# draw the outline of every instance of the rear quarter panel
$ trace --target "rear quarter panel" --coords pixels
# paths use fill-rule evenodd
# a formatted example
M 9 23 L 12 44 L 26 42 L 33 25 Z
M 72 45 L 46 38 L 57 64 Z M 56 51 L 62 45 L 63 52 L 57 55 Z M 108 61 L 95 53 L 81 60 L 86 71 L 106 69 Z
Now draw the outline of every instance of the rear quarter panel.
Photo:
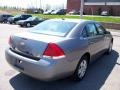
M 70 38 L 65 40 L 64 40 L 60 42 L 57 42 L 58 45 L 62 48 L 64 52 L 66 57 L 65 56 L 65 61 L 67 61 L 67 64 L 65 64 L 69 66 L 68 67 L 73 69 L 73 72 L 75 70 L 79 61 L 83 55 L 87 52 L 89 52 L 88 43 L 87 39 L 75 38 Z

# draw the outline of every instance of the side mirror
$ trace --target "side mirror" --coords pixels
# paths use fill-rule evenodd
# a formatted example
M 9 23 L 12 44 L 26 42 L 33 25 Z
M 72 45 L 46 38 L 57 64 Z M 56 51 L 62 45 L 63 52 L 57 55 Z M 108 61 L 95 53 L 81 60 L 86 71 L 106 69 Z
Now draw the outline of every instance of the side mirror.
M 108 31 L 106 31 L 105 34 L 110 34 L 110 32 Z

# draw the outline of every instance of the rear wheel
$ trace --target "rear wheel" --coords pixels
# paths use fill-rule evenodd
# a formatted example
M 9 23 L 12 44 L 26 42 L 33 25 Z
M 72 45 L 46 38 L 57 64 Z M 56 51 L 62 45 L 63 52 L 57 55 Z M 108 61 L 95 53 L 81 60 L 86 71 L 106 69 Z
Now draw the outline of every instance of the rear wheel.
M 4 23 L 7 23 L 7 20 L 4 20 Z
M 75 80 L 78 80 L 79 81 L 83 79 L 86 73 L 86 72 L 88 65 L 88 61 L 87 56 L 83 56 L 80 61 L 76 69 L 74 76 Z
M 26 26 L 29 27 L 32 25 L 29 23 L 27 23 Z

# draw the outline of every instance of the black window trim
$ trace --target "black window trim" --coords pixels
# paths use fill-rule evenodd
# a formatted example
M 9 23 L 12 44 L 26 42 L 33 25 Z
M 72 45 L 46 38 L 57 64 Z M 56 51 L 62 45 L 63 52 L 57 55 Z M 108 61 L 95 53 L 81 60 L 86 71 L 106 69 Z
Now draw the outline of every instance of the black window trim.
M 92 36 L 88 36 L 86 31 L 86 37 L 83 36 L 83 32 L 85 29 L 86 25 L 91 24 L 93 24 L 94 25 L 97 32 L 98 33 L 94 36 L 100 35 L 98 30 L 97 29 L 96 24 L 95 26 L 95 22 L 92 22 L 85 24 L 83 28 L 82 33 L 81 32 L 82 37 L 87 38 L 91 37 Z
M 95 26 L 98 33 L 98 35 L 105 35 L 106 31 L 106 30 L 102 25 L 98 23 L 94 23 Z M 104 34 L 100 34 L 98 29 L 97 24 L 101 26 L 103 28 Z

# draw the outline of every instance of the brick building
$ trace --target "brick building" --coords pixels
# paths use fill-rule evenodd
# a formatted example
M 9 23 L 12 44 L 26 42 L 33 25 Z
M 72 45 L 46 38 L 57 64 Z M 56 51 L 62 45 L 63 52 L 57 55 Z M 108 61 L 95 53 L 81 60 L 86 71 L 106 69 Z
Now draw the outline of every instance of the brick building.
M 108 11 L 110 15 L 116 16 L 120 16 L 120 0 L 83 0 L 85 1 L 84 4 L 84 13 L 88 15 L 93 15 L 91 14 L 96 15 L 101 15 L 99 14 L 103 11 Z M 67 10 L 68 12 L 72 10 L 74 10 L 79 11 L 80 9 L 80 1 L 82 0 L 67 0 Z

